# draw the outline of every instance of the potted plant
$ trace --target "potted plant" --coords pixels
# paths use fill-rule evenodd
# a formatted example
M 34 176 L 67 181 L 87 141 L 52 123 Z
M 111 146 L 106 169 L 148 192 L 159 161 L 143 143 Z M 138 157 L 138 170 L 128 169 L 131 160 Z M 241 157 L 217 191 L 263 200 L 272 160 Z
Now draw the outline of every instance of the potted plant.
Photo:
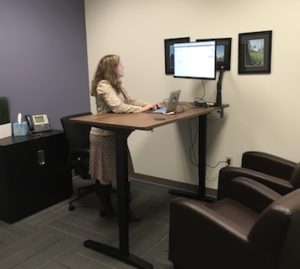
M 7 97 L 0 97 L 0 139 L 6 137 L 10 136 L 12 135 L 12 131 L 11 127 L 10 118 L 9 112 L 8 99 Z

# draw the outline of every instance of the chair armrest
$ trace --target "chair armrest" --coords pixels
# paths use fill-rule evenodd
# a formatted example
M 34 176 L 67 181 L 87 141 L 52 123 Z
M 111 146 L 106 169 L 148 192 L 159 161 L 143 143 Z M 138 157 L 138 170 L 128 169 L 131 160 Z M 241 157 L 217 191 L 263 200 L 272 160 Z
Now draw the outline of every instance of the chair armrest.
M 273 202 L 283 196 L 264 185 L 258 182 L 248 178 L 244 177 L 237 177 L 232 180 L 230 184 L 230 188 L 228 190 L 228 197 L 238 201 L 246 206 L 259 213 L 261 212 L 268 206 Z
M 81 160 L 85 159 L 89 160 L 89 149 L 81 148 L 73 148 L 75 149 L 70 149 L 69 152 L 69 159 L 70 161 L 75 160 Z
M 288 180 L 290 177 L 297 163 L 275 156 L 267 153 L 251 151 L 250 151 L 243 153 L 242 160 L 242 167 L 255 170 L 264 173 L 280 178 L 282 178 Z
M 228 255 L 228 250 L 230 253 L 237 251 L 237 253 L 245 249 L 248 242 L 247 236 L 248 236 L 242 228 L 233 222 L 206 206 L 200 201 L 184 198 L 177 198 L 170 203 L 170 226 L 169 249 L 169 259 L 179 266 L 183 260 L 185 264 L 191 262 L 192 262 L 193 257 L 199 257 L 199 253 L 206 259 L 210 259 L 216 252 L 224 256 Z M 212 248 L 215 252 L 211 253 Z
M 218 199 L 222 199 L 228 195 L 228 191 L 229 185 L 233 178 L 240 177 L 245 177 L 250 178 L 263 184 L 277 192 L 281 194 L 285 194 L 290 192 L 293 188 L 292 184 L 288 181 L 272 176 L 256 171 L 245 168 L 231 167 L 225 167 L 220 169 L 219 173 L 218 192 Z
M 80 175 L 83 179 L 91 179 L 91 177 L 89 173 L 89 149 L 83 148 L 73 148 L 75 149 L 70 149 L 68 159 L 68 165 L 70 169 L 74 169 L 74 171 L 76 175 Z

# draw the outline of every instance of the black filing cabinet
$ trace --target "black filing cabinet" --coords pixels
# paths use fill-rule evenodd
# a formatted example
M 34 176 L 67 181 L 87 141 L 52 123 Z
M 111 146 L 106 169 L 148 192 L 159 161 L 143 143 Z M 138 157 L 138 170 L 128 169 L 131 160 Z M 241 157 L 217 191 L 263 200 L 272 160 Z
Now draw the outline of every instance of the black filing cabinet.
M 43 133 L 33 136 L 8 137 L 0 140 L 0 219 L 10 223 L 12 223 L 61 201 L 71 196 L 72 192 L 72 184 L 71 173 L 67 167 L 67 142 L 64 133 L 58 130 L 51 130 L 53 131 Z

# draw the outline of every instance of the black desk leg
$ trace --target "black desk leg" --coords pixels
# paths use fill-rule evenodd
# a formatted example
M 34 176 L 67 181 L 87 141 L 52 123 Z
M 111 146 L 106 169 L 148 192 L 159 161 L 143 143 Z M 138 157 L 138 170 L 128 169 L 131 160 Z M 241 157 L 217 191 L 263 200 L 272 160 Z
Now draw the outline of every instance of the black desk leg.
M 128 152 L 127 139 L 131 132 L 130 130 L 125 130 L 121 129 L 116 132 L 116 158 L 117 180 L 118 199 L 119 217 L 119 248 L 112 247 L 96 241 L 88 240 L 84 242 L 84 246 L 117 259 L 128 264 L 133 266 L 137 268 L 146 269 L 152 269 L 153 265 L 129 253 L 129 231 L 128 204 L 128 199 L 129 195 L 128 190 Z
M 187 191 L 185 190 L 173 189 L 169 190 L 169 193 L 194 199 L 211 201 L 209 200 L 211 199 L 206 198 L 205 192 L 206 166 L 206 158 L 207 124 L 207 116 L 206 114 L 198 117 L 198 127 L 199 129 L 198 144 L 199 163 L 198 168 L 198 192 Z
M 199 199 L 203 200 L 205 199 L 206 179 L 206 156 L 207 136 L 207 114 L 204 115 L 199 117 L 198 118 L 198 127 L 199 129 L 198 146 L 199 161 L 198 168 L 198 184 L 199 186 L 198 191 L 198 195 Z

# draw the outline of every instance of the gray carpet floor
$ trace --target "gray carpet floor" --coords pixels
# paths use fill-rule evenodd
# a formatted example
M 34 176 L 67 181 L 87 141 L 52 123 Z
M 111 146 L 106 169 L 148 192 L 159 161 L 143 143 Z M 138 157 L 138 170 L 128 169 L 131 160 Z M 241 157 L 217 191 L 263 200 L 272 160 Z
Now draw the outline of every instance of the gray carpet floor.
M 117 218 L 100 218 L 98 212 L 98 201 L 95 194 L 90 194 L 78 202 L 74 211 L 68 211 L 68 201 L 64 201 L 13 224 L 8 224 L 0 220 L 0 269 L 6 269 L 10 268 L 23 269 L 114 269 L 127 269 L 132 267 L 114 259 L 84 247 L 83 242 L 88 238 L 114 246 L 118 246 L 118 231 Z M 133 180 L 132 185 L 132 210 L 143 217 L 142 221 L 130 224 L 130 252 L 153 264 L 155 269 L 170 269 L 174 267 L 168 260 L 169 203 L 169 201 L 175 197 L 169 196 L 167 187 Z M 83 180 L 75 177 L 73 180 L 75 189 L 83 184 Z M 116 194 L 113 194 L 113 202 L 116 206 Z

